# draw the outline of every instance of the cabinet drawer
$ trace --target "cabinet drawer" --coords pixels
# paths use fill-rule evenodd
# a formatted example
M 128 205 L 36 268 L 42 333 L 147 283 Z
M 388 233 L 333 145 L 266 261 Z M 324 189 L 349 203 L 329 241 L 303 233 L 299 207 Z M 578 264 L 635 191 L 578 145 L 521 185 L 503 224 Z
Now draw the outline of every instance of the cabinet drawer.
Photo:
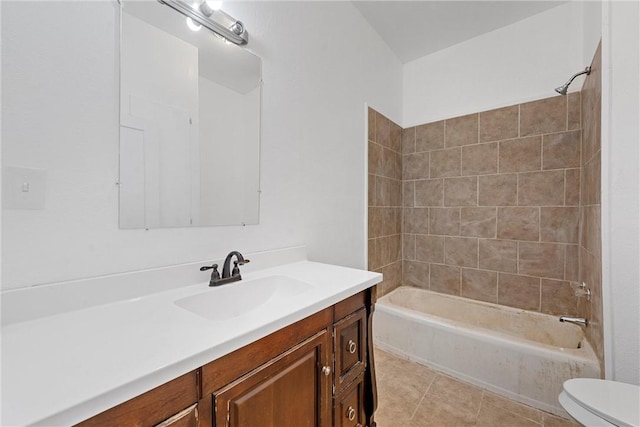
M 364 375 L 361 375 L 352 383 L 338 396 L 334 399 L 334 427 L 361 427 L 365 426 L 365 414 L 363 405 L 364 399 Z
M 366 313 L 365 309 L 361 309 L 335 324 L 334 329 L 334 349 L 335 353 L 334 384 L 337 393 L 357 376 L 364 371 L 365 366 L 366 344 Z

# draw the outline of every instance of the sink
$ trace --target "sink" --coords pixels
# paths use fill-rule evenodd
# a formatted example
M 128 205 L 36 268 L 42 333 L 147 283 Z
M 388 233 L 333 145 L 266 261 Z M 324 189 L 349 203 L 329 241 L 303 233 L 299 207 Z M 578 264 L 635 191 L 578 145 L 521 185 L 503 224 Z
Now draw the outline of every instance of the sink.
M 249 280 L 244 280 L 216 287 L 210 287 L 204 292 L 177 300 L 173 302 L 180 307 L 202 317 L 212 320 L 226 320 L 245 315 L 255 310 L 283 299 L 296 296 L 309 290 L 313 286 L 308 283 L 291 278 L 287 276 L 277 275 Z

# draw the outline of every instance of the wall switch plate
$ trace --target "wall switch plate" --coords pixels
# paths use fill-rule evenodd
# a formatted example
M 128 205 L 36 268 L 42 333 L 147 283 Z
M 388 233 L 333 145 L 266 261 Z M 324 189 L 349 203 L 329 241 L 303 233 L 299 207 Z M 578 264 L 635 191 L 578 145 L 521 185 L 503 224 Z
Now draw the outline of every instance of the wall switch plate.
M 45 207 L 46 183 L 46 170 L 12 166 L 2 166 L 2 209 L 43 210 Z

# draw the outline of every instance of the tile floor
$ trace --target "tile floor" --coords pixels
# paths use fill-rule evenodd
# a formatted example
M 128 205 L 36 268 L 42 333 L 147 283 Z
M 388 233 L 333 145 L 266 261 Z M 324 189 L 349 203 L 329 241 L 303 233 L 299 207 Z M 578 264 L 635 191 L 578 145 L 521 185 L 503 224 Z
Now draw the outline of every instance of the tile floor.
M 502 397 L 482 388 L 469 384 L 437 372 L 419 364 L 402 359 L 376 348 L 374 356 L 375 360 L 378 391 L 378 407 L 375 417 L 378 427 L 420 427 L 435 426 L 439 427 L 458 426 L 506 427 L 580 427 L 576 423 Z

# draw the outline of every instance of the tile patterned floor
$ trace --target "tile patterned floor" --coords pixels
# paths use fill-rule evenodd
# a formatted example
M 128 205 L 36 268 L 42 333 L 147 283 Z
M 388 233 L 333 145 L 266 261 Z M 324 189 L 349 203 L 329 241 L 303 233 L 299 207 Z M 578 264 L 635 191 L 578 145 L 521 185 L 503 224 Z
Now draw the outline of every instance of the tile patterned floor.
M 426 427 L 430 426 L 445 427 L 453 426 L 506 427 L 579 427 L 576 423 L 502 397 L 489 391 L 437 372 L 419 364 L 402 359 L 376 348 L 375 355 L 376 371 L 378 391 L 378 407 L 375 418 L 379 427 Z

